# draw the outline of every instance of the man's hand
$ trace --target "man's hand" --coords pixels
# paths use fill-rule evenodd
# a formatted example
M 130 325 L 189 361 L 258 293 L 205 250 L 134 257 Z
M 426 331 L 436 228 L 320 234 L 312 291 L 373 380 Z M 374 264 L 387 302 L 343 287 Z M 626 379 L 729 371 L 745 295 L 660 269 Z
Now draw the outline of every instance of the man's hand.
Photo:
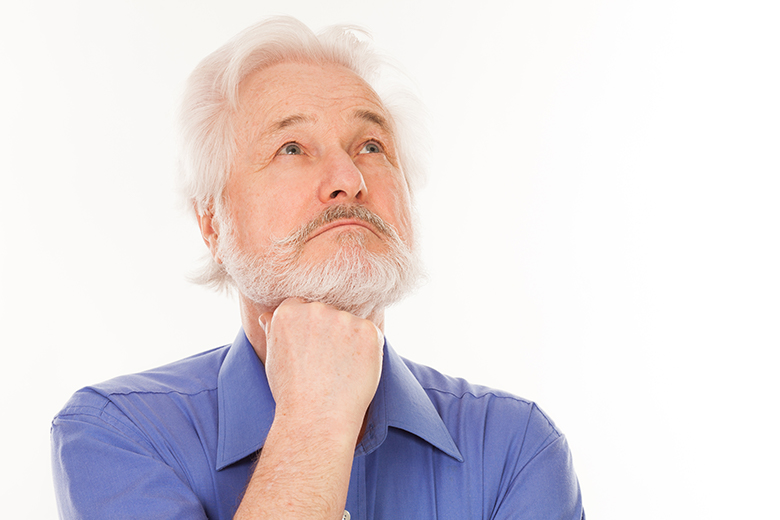
M 372 322 L 317 302 L 306 303 L 298 299 L 286 299 L 273 313 L 264 313 L 259 319 L 266 333 L 266 351 L 265 368 L 269 384 L 276 403 L 276 418 L 280 420 L 291 419 L 298 424 L 306 423 L 315 428 L 333 427 L 344 433 L 358 434 L 366 411 L 376 391 L 381 375 L 383 335 Z
M 273 312 L 259 317 L 266 336 L 265 368 L 270 388 L 276 402 L 275 417 L 256 467 L 234 519 L 253 518 L 340 519 L 345 506 L 354 451 L 368 407 L 376 391 L 381 375 L 383 335 L 373 323 L 320 303 L 307 303 L 297 299 L 287 299 Z

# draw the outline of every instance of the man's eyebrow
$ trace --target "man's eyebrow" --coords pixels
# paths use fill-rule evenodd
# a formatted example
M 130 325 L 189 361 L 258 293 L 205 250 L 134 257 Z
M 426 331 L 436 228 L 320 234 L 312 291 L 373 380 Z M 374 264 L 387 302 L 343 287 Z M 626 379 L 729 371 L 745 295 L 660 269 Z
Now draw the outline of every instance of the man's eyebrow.
M 390 125 L 387 119 L 378 113 L 371 110 L 363 109 L 358 109 L 353 114 L 356 118 L 364 120 L 370 122 L 374 123 L 387 133 L 392 135 L 392 130 Z
M 269 128 L 263 133 L 267 135 L 273 134 L 291 126 L 314 122 L 314 118 L 308 115 L 302 114 L 294 114 L 285 117 L 271 124 Z M 373 110 L 363 109 L 359 109 L 352 113 L 355 118 L 376 124 L 385 132 L 392 135 L 392 130 L 391 126 L 386 118 Z
M 295 114 L 290 116 L 285 117 L 273 123 L 269 128 L 267 132 L 269 134 L 275 133 L 288 127 L 293 126 L 304 123 L 308 123 L 314 120 L 309 116 L 301 114 Z

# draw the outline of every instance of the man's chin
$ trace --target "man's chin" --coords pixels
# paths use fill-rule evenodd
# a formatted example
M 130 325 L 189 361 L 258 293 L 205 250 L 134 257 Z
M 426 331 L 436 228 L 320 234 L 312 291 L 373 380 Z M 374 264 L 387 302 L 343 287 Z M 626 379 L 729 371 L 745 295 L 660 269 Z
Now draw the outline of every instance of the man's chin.
M 332 263 L 338 265 L 348 264 L 350 266 L 357 264 L 363 264 L 369 268 L 372 264 L 372 259 L 379 257 L 387 256 L 390 252 L 389 246 L 377 238 L 373 240 L 366 237 L 361 231 L 351 230 L 342 233 L 334 240 L 315 242 L 317 238 L 306 244 L 297 259 L 297 263 L 302 265 L 315 266 L 327 263 Z M 372 233 L 366 229 L 365 233 Z
M 329 230 L 297 247 L 256 258 L 224 256 L 225 266 L 241 294 L 262 307 L 273 308 L 291 296 L 327 304 L 364 318 L 400 300 L 416 286 L 421 276 L 421 270 L 417 256 L 395 236 L 386 241 L 376 236 L 372 231 L 360 226 L 344 226 L 344 230 Z
M 271 277 L 237 280 L 239 291 L 246 297 L 263 307 L 276 307 L 288 297 L 298 297 L 308 301 L 315 301 L 327 304 L 361 317 L 366 317 L 379 309 L 383 309 L 403 298 L 416 284 L 416 276 L 414 270 L 410 271 L 404 266 L 397 263 L 381 265 L 371 261 L 370 255 L 366 256 L 359 254 L 334 257 L 324 265 L 320 263 L 309 264 L 302 261 L 292 270 Z
M 373 232 L 365 227 L 356 225 L 345 225 L 327 231 L 308 240 L 304 245 L 301 253 L 305 254 L 309 251 L 322 251 L 323 257 L 319 260 L 325 260 L 324 256 L 335 254 L 338 250 L 347 248 L 351 250 L 360 249 L 381 254 L 389 249 L 386 241 L 378 236 Z

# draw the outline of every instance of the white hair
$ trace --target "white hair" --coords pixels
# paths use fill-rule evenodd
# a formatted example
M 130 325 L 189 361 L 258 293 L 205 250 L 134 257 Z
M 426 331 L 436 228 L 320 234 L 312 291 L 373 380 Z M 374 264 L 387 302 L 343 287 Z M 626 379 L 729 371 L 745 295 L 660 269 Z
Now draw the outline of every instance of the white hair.
M 223 193 L 235 154 L 235 133 L 233 116 L 239 107 L 239 88 L 241 81 L 254 72 L 281 62 L 297 62 L 342 65 L 356 74 L 377 92 L 390 116 L 396 137 L 400 165 L 413 199 L 415 191 L 424 182 L 425 126 L 421 119 L 424 112 L 418 100 L 404 84 L 408 82 L 397 67 L 373 48 L 370 37 L 364 29 L 346 25 L 329 27 L 317 35 L 301 22 L 291 17 L 275 17 L 247 28 L 203 60 L 194 70 L 188 80 L 180 112 L 180 157 L 179 164 L 181 187 L 189 206 L 200 216 L 211 210 L 219 213 L 224 203 Z M 193 277 L 193 281 L 219 289 L 229 289 L 234 282 L 224 268 L 209 256 L 203 270 Z

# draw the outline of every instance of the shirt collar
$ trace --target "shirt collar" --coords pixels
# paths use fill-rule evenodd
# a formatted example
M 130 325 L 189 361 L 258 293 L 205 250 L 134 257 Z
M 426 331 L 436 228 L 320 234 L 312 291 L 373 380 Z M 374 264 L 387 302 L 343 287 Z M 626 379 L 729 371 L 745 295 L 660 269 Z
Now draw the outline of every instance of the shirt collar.
M 219 427 L 216 470 L 220 470 L 254 453 L 263 446 L 274 417 L 275 405 L 263 367 L 244 331 L 240 330 L 227 355 L 218 375 Z M 369 421 L 366 433 L 356 451 L 356 455 L 367 454 L 378 448 L 387 436 L 388 427 L 402 429 L 419 437 L 459 461 L 463 459 L 444 423 L 422 387 L 406 366 L 402 358 L 385 341 L 382 374 L 377 392 L 369 410 Z
M 263 366 L 243 330 L 241 329 L 230 348 L 220 369 L 218 377 L 218 395 L 219 425 L 216 469 L 220 470 L 233 463 L 259 450 L 263 445 L 274 418 L 275 403 L 271 393 Z

